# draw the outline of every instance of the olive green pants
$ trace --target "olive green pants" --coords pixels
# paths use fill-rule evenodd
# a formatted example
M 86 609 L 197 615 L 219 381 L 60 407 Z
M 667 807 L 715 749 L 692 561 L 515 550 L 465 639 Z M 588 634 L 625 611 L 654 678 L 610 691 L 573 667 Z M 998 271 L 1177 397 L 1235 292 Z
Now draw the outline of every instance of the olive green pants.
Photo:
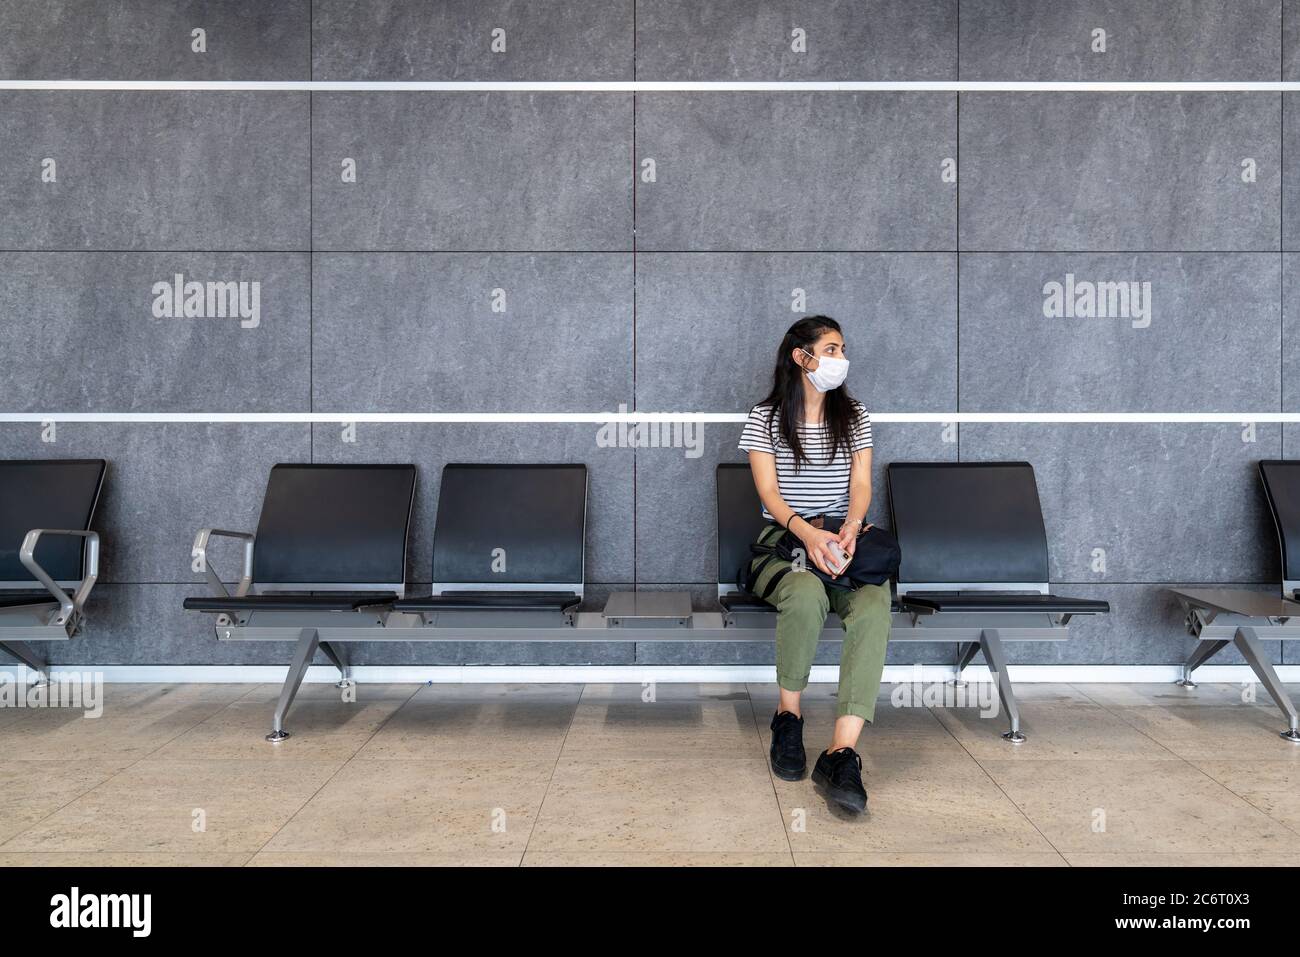
M 891 628 L 891 597 L 888 583 L 880 585 L 861 585 L 851 591 L 827 586 L 813 572 L 792 570 L 790 562 L 775 559 L 765 566 L 755 583 L 754 592 L 761 595 L 773 577 L 790 567 L 765 599 L 778 610 L 776 632 L 777 679 L 780 687 L 789 691 L 802 691 L 807 685 L 816 650 L 829 611 L 837 613 L 846 632 L 841 652 L 837 715 L 856 715 L 869 722 L 873 719 Z M 759 543 L 772 543 L 782 532 L 768 528 L 759 537 Z

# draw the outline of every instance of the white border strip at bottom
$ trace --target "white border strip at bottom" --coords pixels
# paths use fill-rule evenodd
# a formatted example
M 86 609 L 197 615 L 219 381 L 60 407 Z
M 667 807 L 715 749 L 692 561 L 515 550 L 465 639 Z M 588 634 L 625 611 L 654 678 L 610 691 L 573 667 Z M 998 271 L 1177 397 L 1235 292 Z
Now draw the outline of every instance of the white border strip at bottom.
M 388 665 L 352 667 L 351 674 L 360 683 L 472 684 L 477 683 L 543 684 L 552 683 L 775 683 L 774 666 L 752 665 L 487 666 Z M 52 667 L 53 675 L 99 673 L 107 683 L 282 683 L 287 667 L 254 665 L 66 665 Z M 1011 680 L 1018 683 L 1170 683 L 1182 676 L 1180 665 L 1010 665 Z M 887 665 L 883 681 L 889 684 L 951 680 L 952 666 L 930 664 L 921 666 L 919 676 L 914 665 Z M 1257 678 L 1247 665 L 1205 665 L 1195 672 L 1197 683 L 1255 683 Z M 304 680 L 314 683 L 337 682 L 339 672 L 328 665 L 313 666 Z M 830 683 L 838 680 L 838 666 L 814 666 L 810 680 L 814 683 Z M 966 681 L 986 682 L 991 680 L 987 666 L 971 665 L 962 674 Z M 1275 668 L 1283 683 L 1300 682 L 1300 665 L 1280 665 Z M 0 663 L 0 676 L 20 670 L 20 666 Z

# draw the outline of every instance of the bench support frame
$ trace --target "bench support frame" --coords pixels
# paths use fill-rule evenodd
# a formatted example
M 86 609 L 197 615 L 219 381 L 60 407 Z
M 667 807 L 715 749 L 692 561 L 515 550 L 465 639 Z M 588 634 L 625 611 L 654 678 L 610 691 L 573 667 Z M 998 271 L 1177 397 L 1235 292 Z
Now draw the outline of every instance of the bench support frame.
M 275 744 L 289 737 L 285 720 L 318 650 L 340 671 L 339 688 L 354 684 L 343 642 L 432 641 L 646 642 L 653 641 L 767 641 L 773 638 L 775 615 L 694 612 L 689 626 L 621 628 L 609 626 L 600 613 L 584 612 L 567 618 L 556 615 L 484 613 L 483 624 L 474 626 L 458 616 L 455 624 L 446 623 L 445 614 L 423 615 L 364 609 L 353 612 L 313 612 L 264 610 L 217 616 L 213 631 L 222 641 L 292 641 L 296 647 L 284 681 L 267 740 Z M 1015 745 L 1027 740 L 1020 726 L 1020 713 L 1006 661 L 1005 643 L 1015 641 L 1064 641 L 1069 629 L 1060 617 L 1041 613 L 953 613 L 922 615 L 897 611 L 892 617 L 891 641 L 947 642 L 958 645 L 957 675 L 982 652 L 991 674 L 1010 727 L 1001 737 Z M 831 614 L 823 632 L 823 640 L 843 640 L 842 622 Z
M 355 682 L 350 676 L 349 666 L 341 650 L 330 642 L 321 640 L 319 628 L 302 628 L 296 644 L 294 655 L 285 678 L 273 717 L 273 728 L 266 736 L 266 740 L 276 745 L 291 736 L 285 728 L 285 720 L 317 651 L 321 651 L 340 672 L 341 678 L 334 686 L 341 689 L 353 686 Z
M 1002 734 L 1003 739 L 1015 745 L 1023 744 L 1027 738 L 1020 729 L 1020 717 L 998 629 L 981 629 L 979 643 L 996 685 L 1002 706 L 1009 719 L 1010 729 Z
M 1186 594 L 1174 592 L 1185 612 L 1188 630 L 1198 641 L 1183 666 L 1183 675 L 1175 684 L 1189 688 L 1198 687 L 1193 679 L 1193 672 L 1230 643 L 1237 649 L 1287 719 L 1288 725 L 1278 736 L 1300 746 L 1300 715 L 1261 645 L 1261 640 L 1292 640 L 1300 638 L 1300 624 L 1293 624 L 1291 618 L 1264 618 L 1254 617 L 1199 603 Z
M 911 628 L 900 630 L 896 622 L 890 640 L 953 641 L 958 644 L 952 684 L 964 688 L 968 683 L 962 677 L 964 670 L 982 653 L 996 687 L 1002 708 L 1010 727 L 1000 736 L 1013 745 L 1022 744 L 1028 739 L 1021 728 L 1020 713 L 1005 654 L 1004 641 L 1065 641 L 1068 637 L 1068 615 L 1054 615 L 1042 613 L 939 613 L 927 615 L 908 614 L 895 616 L 912 620 Z
M 39 528 L 28 531 L 19 549 L 19 561 L 51 597 L 37 599 L 33 603 L 0 610 L 0 648 L 36 673 L 36 685 L 48 683 L 47 660 L 26 643 L 31 640 L 48 641 L 65 641 L 79 634 L 85 623 L 84 607 L 98 578 L 100 543 L 98 533 L 88 530 Z M 78 537 L 85 540 L 82 579 L 76 582 L 56 581 L 35 559 L 36 548 L 42 536 Z M 0 589 L 31 588 L 30 582 L 5 582 Z
M 0 642 L 0 650 L 15 658 L 23 665 L 36 674 L 35 684 L 42 685 L 48 682 L 47 660 L 24 641 L 6 639 Z

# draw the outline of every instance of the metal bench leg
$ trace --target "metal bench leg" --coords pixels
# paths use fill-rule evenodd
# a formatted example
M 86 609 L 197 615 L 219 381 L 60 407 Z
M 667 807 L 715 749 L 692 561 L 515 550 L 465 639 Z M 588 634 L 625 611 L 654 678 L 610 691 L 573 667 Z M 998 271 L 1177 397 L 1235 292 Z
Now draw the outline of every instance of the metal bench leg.
M 25 642 L 14 640 L 0 642 L 0 649 L 18 660 L 29 669 L 35 672 L 37 676 L 36 685 L 43 685 L 48 682 L 47 661 Z
M 980 645 L 977 641 L 958 645 L 958 656 L 956 661 L 954 678 L 951 683 L 956 687 L 966 687 L 968 683 L 960 677 L 964 668 L 968 666 L 980 650 Z
M 1300 744 L 1300 719 L 1295 708 L 1285 690 L 1273 667 L 1264 654 L 1255 628 L 1243 626 L 1236 631 L 1235 645 L 1268 691 L 1277 705 L 1288 717 L 1288 729 L 1280 733 L 1281 737 L 1293 743 Z
M 1183 666 L 1183 676 L 1174 683 L 1178 685 L 1189 688 L 1197 688 L 1196 684 L 1192 679 L 1192 673 L 1212 657 L 1229 642 L 1225 639 L 1202 639 L 1197 644 Z
M 340 679 L 334 687 L 342 689 L 349 687 L 354 683 L 351 678 L 347 661 L 341 649 L 329 642 L 320 642 L 320 649 L 340 672 Z
M 1010 720 L 1010 730 L 1001 734 L 1004 739 L 1014 744 L 1022 744 L 1026 739 L 1020 728 L 1019 713 L 1007 667 L 999 634 L 997 629 L 983 629 L 980 636 L 980 647 L 996 682 L 1000 701 Z
M 280 695 L 274 715 L 272 731 L 266 736 L 266 740 L 277 744 L 290 736 L 284 729 L 284 721 L 320 643 L 317 629 L 303 629 L 299 640 Z

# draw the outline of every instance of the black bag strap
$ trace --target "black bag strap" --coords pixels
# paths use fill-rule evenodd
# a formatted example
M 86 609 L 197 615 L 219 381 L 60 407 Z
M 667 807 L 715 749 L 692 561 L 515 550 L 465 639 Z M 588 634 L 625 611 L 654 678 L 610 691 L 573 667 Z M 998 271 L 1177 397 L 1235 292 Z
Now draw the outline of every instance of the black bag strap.
M 777 557 L 773 552 L 764 556 L 761 560 L 753 559 L 745 564 L 744 569 L 743 582 L 738 582 L 746 593 L 754 594 L 754 586 L 765 568 Z
M 760 595 L 758 597 L 767 600 L 768 596 L 772 593 L 783 578 L 793 570 L 793 565 L 787 565 L 786 567 L 778 570 L 770 579 Z
M 771 563 L 779 559 L 779 541 L 786 533 L 778 524 L 770 523 L 758 536 L 759 541 L 750 545 L 751 554 L 755 557 L 743 565 L 737 583 L 746 592 L 765 600 L 779 579 L 790 569 L 784 569 L 773 576 L 773 581 L 768 583 L 762 594 L 757 594 L 754 590 L 757 580 Z M 774 530 L 780 530 L 782 534 L 773 536 Z

